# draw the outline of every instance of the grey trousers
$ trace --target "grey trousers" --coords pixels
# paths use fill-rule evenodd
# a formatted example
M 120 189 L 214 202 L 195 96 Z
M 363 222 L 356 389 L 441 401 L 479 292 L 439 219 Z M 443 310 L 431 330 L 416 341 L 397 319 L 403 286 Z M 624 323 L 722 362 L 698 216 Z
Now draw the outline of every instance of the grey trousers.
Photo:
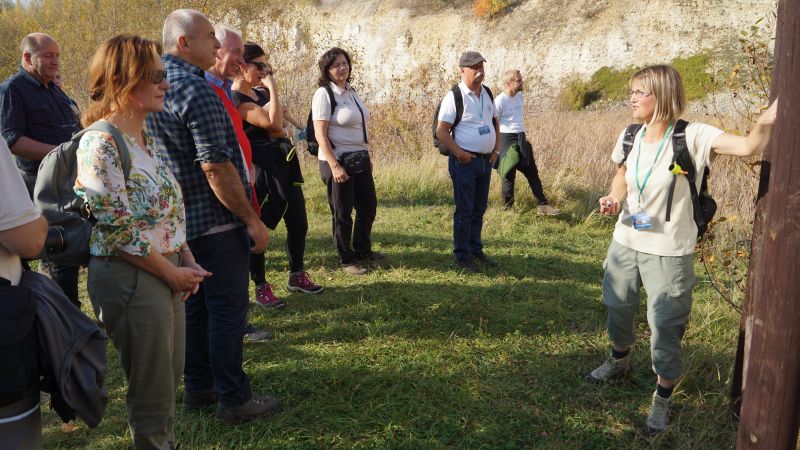
M 630 346 L 635 342 L 634 319 L 640 304 L 640 288 L 644 286 L 647 296 L 647 318 L 651 333 L 650 345 L 653 371 L 664 378 L 675 379 L 682 373 L 681 350 L 681 340 L 685 331 L 692 305 L 692 291 L 696 283 L 693 267 L 693 255 L 673 257 L 652 255 L 638 252 L 612 240 L 604 265 L 603 292 L 604 303 L 608 308 L 608 331 L 611 341 L 618 346 Z
M 126 400 L 128 425 L 136 449 L 169 449 L 169 442 L 174 441 L 173 428 L 175 413 L 175 393 L 180 381 L 185 362 L 185 314 L 184 305 L 178 295 L 173 296 L 170 287 L 157 277 L 126 262 L 115 258 L 92 257 L 89 262 L 88 291 L 96 316 L 104 325 L 114 344 L 129 385 Z M 173 255 L 170 260 L 177 265 L 178 255 Z

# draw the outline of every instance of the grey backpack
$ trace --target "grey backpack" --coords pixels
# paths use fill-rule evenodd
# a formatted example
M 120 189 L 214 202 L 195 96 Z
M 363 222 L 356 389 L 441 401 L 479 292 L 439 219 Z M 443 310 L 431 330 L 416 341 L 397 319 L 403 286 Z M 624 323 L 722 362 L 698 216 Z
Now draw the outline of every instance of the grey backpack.
M 68 266 L 87 265 L 89 256 L 89 240 L 94 220 L 83 199 L 75 193 L 74 188 L 77 176 L 77 159 L 76 154 L 82 135 L 88 131 L 99 131 L 111 134 L 119 152 L 125 180 L 130 176 L 131 160 L 124 138 L 118 129 L 106 121 L 98 121 L 74 135 L 70 140 L 59 145 L 47 154 L 41 161 L 34 190 L 34 204 L 47 220 L 50 226 L 60 226 L 65 240 L 65 249 L 53 255 L 48 255 L 48 259 L 57 264 Z

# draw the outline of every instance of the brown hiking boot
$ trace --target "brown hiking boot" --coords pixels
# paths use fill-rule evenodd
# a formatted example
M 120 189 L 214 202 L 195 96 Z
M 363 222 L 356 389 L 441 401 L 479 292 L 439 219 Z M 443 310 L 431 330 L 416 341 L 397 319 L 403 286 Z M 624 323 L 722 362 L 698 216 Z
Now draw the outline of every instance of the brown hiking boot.
M 229 425 L 235 425 L 244 422 L 271 415 L 277 413 L 280 409 L 280 403 L 274 398 L 270 396 L 260 396 L 254 395 L 251 399 L 239 406 L 235 407 L 225 407 L 219 402 L 216 412 L 216 418 Z
M 196 392 L 185 391 L 182 400 L 182 406 L 184 411 L 196 411 L 205 409 L 216 404 L 218 399 L 217 394 L 212 390 L 208 390 L 210 391 Z

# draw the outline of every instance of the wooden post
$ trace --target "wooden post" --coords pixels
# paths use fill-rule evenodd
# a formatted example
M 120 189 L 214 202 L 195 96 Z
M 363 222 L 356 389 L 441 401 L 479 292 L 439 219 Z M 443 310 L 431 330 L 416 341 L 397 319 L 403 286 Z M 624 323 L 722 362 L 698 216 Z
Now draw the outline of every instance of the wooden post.
M 796 105 L 800 104 L 800 85 L 796 84 L 800 77 L 800 0 L 780 0 L 778 7 L 775 56 L 776 60 L 776 76 L 772 82 L 779 99 L 778 121 L 773 132 L 769 164 L 770 178 L 764 201 L 763 232 L 754 246 L 762 249 L 749 276 L 752 289 L 751 317 L 744 361 L 744 385 L 737 445 L 737 449 L 795 449 L 797 444 L 800 409 L 800 117 L 796 112 Z

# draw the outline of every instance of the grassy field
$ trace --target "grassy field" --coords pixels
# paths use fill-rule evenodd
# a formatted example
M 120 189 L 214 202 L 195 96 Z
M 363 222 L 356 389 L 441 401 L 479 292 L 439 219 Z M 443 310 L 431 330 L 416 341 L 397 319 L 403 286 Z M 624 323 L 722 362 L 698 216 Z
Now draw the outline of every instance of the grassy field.
M 209 413 L 177 413 L 177 441 L 187 449 L 236 448 L 486 448 L 733 448 L 736 428 L 726 412 L 730 373 L 734 352 L 738 317 L 708 288 L 704 271 L 698 267 L 699 284 L 684 347 L 686 372 L 674 395 L 673 427 L 654 440 L 639 433 L 655 383 L 649 360 L 647 323 L 639 323 L 632 375 L 616 383 L 599 387 L 587 384 L 583 377 L 606 356 L 605 310 L 601 302 L 602 263 L 614 222 L 591 213 L 598 192 L 559 182 L 560 174 L 545 174 L 545 184 L 565 214 L 554 218 L 537 215 L 528 187 L 518 183 L 518 204 L 513 212 L 500 210 L 498 179 L 494 176 L 484 234 L 486 250 L 500 265 L 481 274 L 463 274 L 451 265 L 451 192 L 444 159 L 430 154 L 413 164 L 387 161 L 377 165 L 378 214 L 373 233 L 375 248 L 388 254 L 388 260 L 364 277 L 348 277 L 338 270 L 330 235 L 330 216 L 316 168 L 307 163 L 305 173 L 310 226 L 306 264 L 313 278 L 327 289 L 319 296 L 288 294 L 286 287 L 285 231 L 281 226 L 272 236 L 268 258 L 268 278 L 290 306 L 282 311 L 251 310 L 251 322 L 276 331 L 277 337 L 269 342 L 245 344 L 245 368 L 256 391 L 276 395 L 285 409 L 276 417 L 234 427 L 224 426 Z M 65 434 L 56 415 L 45 407 L 45 447 L 115 449 L 131 446 L 124 415 L 125 383 L 110 344 L 107 383 L 111 397 L 104 421 L 95 430 L 82 426 Z

